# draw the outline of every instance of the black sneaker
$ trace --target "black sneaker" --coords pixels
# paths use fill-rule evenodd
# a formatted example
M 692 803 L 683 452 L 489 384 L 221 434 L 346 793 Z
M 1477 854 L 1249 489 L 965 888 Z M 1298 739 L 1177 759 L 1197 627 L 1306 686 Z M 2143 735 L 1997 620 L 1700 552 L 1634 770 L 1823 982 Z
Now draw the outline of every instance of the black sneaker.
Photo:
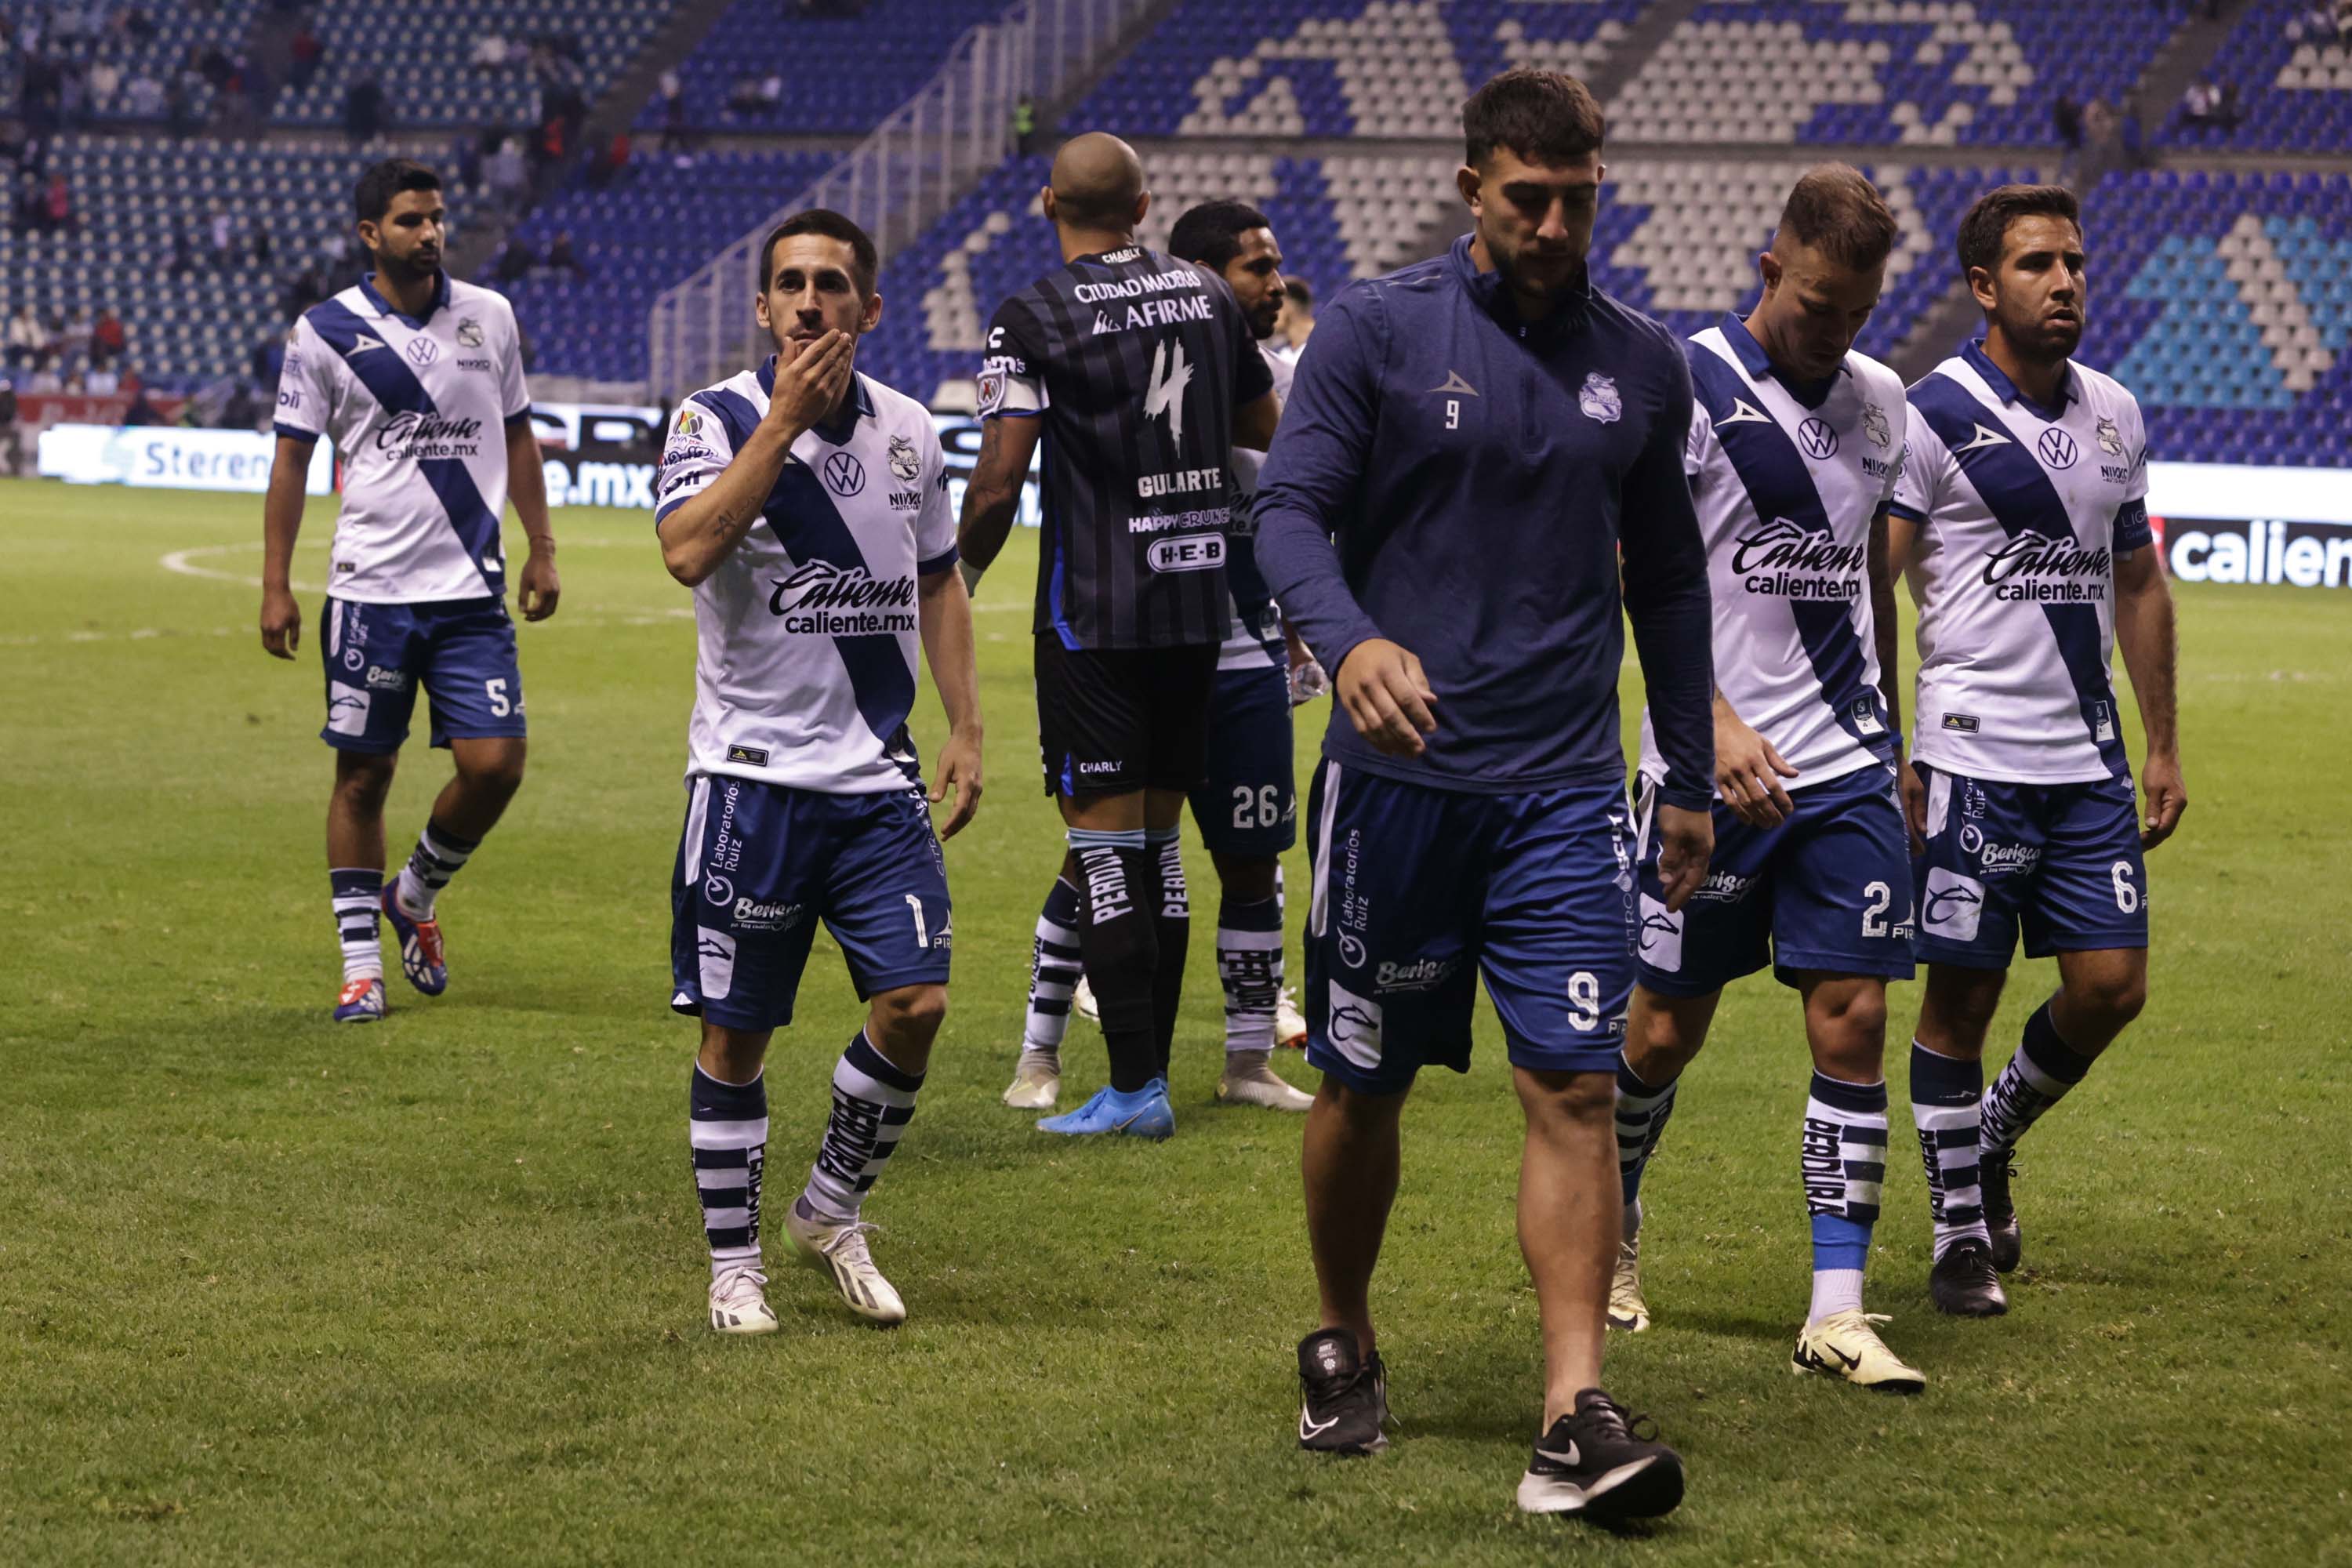
M 1979 1170 L 1983 1215 L 1990 1237 L 1990 1257 L 1993 1267 L 2000 1273 L 2013 1272 L 2019 1266 L 2021 1255 L 2021 1232 L 2011 1198 L 2011 1186 L 2014 1173 L 2014 1150 L 1987 1150 L 1981 1152 Z
M 1530 1513 L 1585 1512 L 1603 1520 L 1650 1518 L 1668 1513 L 1684 1497 L 1684 1469 L 1679 1455 L 1657 1439 L 1655 1424 L 1644 1415 L 1631 1415 L 1599 1388 L 1580 1392 L 1571 1413 L 1561 1415 L 1538 1442 L 1517 1491 L 1518 1507 Z
M 1388 1445 L 1384 1428 L 1389 1418 L 1384 1365 L 1377 1352 L 1363 1357 L 1352 1332 L 1345 1329 L 1329 1329 L 1312 1333 L 1299 1343 L 1297 1353 L 1303 1403 L 1297 1430 L 1299 1447 L 1309 1451 L 1355 1455 L 1375 1454 Z
M 2009 1308 L 1989 1247 L 1970 1237 L 1954 1243 L 1932 1267 L 1929 1281 L 1930 1295 L 1937 1310 L 1948 1315 L 1983 1318 L 2002 1315 Z

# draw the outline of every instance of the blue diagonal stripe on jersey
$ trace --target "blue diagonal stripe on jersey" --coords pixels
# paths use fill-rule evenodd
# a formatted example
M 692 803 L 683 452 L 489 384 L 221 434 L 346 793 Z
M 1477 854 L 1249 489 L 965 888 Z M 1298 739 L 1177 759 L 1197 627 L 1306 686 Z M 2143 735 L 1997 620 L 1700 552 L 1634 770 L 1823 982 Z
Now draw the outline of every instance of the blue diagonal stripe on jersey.
M 375 335 L 366 322 L 341 301 L 331 300 L 311 309 L 307 317 L 323 342 L 339 355 L 387 413 L 437 414 L 436 405 L 395 351 L 387 346 L 354 353 L 361 334 Z M 464 462 L 456 458 L 416 458 L 418 470 L 439 500 L 461 542 L 492 595 L 503 594 L 502 552 L 499 548 L 500 519 L 490 510 Z M 504 441 L 502 428 L 495 438 Z
M 730 453 L 739 453 L 759 425 L 760 416 L 749 401 L 740 394 L 713 386 L 696 393 L 688 399 L 711 412 L 719 421 L 728 435 Z
M 2001 421 L 1956 380 L 1937 371 L 1912 387 L 1908 399 L 1955 458 L 1996 521 L 2013 539 L 2032 531 L 2050 539 L 2078 540 L 2065 504 L 2042 467 Z M 2126 777 L 2129 764 L 2120 736 L 2097 612 L 2090 604 L 2044 602 L 2041 605 L 2076 692 L 2086 731 L 2115 777 Z M 1978 425 L 1990 419 L 1990 427 L 2013 438 L 1975 445 Z M 2098 742 L 2099 708 L 2104 705 L 2110 719 L 2108 741 Z
M 1733 465 L 1760 524 L 1782 517 L 1810 533 L 1834 535 L 1826 509 L 1804 459 L 1778 419 L 1743 419 L 1725 426 L 1721 424 L 1748 390 L 1744 378 L 1712 350 L 1695 344 L 1688 347 L 1695 392 L 1722 448 Z M 1880 692 L 1871 684 L 1863 645 L 1849 607 L 1840 603 L 1784 598 L 1821 687 L 1822 697 L 1842 730 L 1867 749 L 1882 752 L 1889 743 Z M 1856 702 L 1866 700 L 1881 726 L 1875 734 L 1865 733 L 1853 714 Z
M 803 462 L 787 462 L 763 510 L 765 519 L 793 563 L 824 562 L 844 571 L 866 571 L 868 567 L 856 539 L 814 470 Z M 902 732 L 915 697 L 915 679 L 896 635 L 886 633 L 835 635 L 833 639 L 851 680 L 854 700 L 869 729 L 892 752 L 905 752 L 908 746 Z

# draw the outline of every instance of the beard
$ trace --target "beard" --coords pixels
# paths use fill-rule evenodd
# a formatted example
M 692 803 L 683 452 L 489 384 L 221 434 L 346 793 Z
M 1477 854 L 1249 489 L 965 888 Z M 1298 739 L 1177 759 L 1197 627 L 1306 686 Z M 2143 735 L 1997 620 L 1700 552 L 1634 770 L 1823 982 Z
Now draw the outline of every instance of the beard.
M 1501 248 L 1489 243 L 1489 254 L 1503 282 L 1511 291 L 1537 299 L 1552 300 L 1572 293 L 1586 275 L 1586 258 L 1580 257 L 1566 258 L 1556 264 L 1547 263 L 1547 267 L 1557 269 L 1530 271 L 1523 266 L 1517 252 L 1507 256 Z

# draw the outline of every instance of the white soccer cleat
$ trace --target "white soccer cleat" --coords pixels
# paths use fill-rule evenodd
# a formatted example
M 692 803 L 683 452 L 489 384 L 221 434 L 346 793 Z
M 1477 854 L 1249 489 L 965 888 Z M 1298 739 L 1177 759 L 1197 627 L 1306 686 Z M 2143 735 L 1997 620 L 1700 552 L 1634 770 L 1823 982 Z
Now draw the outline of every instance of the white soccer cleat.
M 1629 1332 L 1645 1331 L 1652 1322 L 1639 1278 L 1639 1242 L 1637 1237 L 1621 1242 L 1605 1316 L 1608 1329 Z
M 904 1321 L 907 1312 L 900 1296 L 873 1263 L 865 1237 L 875 1228 L 867 1224 L 832 1225 L 817 1217 L 803 1217 L 796 1204 L 786 1210 L 785 1229 L 798 1255 L 812 1267 L 830 1274 L 845 1302 L 860 1316 L 878 1324 L 892 1325 Z
M 1295 990 L 1286 986 L 1278 994 L 1276 1009 L 1275 1037 L 1277 1045 L 1286 1049 L 1304 1050 L 1307 1044 L 1307 1025 L 1295 999 Z
M 1003 1103 L 1010 1108 L 1027 1110 L 1052 1110 L 1057 1103 L 1060 1079 L 1057 1055 L 1033 1051 L 1024 1048 L 1019 1058 L 1014 1078 L 1002 1097 Z
M 1087 977 L 1082 973 L 1073 987 L 1071 1005 L 1073 1013 L 1100 1026 L 1099 1009 Z
M 1313 1097 L 1288 1083 L 1274 1071 L 1262 1052 L 1229 1054 L 1216 1091 L 1219 1101 L 1232 1104 L 1251 1105 L 1286 1111 L 1304 1112 L 1313 1105 Z
M 738 1335 L 755 1335 L 775 1331 L 781 1324 L 764 1298 L 765 1275 L 757 1265 L 746 1264 L 725 1268 L 715 1275 L 709 1288 L 709 1324 L 715 1332 Z
M 1800 1331 L 1790 1363 L 1792 1373 L 1836 1374 L 1857 1385 L 1885 1392 L 1913 1394 L 1925 1389 L 1925 1374 L 1901 1362 L 1883 1342 L 1872 1325 L 1890 1321 L 1885 1315 L 1869 1314 L 1851 1308 L 1807 1324 Z

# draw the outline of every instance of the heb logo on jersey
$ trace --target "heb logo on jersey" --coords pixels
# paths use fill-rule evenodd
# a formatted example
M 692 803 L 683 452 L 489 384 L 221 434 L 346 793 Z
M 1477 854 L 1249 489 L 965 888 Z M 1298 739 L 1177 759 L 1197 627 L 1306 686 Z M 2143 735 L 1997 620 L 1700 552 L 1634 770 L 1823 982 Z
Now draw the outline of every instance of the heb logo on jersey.
M 1987 552 L 1982 581 L 1995 588 L 1995 599 L 2011 602 L 2104 602 L 2112 573 L 2112 556 L 2106 546 L 2088 551 L 2071 536 L 2059 540 L 2029 529 Z
M 1752 533 L 1740 536 L 1733 558 L 1733 570 L 1743 576 L 1743 588 L 1759 595 L 1818 601 L 1849 601 L 1860 598 L 1866 559 L 1866 544 L 1839 545 L 1830 532 L 1810 532 L 1787 518 L 1775 518 Z
M 417 460 L 475 458 L 478 453 L 482 421 L 478 418 L 456 418 L 436 412 L 403 412 L 393 416 L 376 434 L 374 441 L 380 453 L 395 459 Z
M 812 562 L 776 582 L 769 605 L 772 615 L 782 619 L 786 632 L 803 635 L 848 636 L 904 633 L 917 630 L 917 617 L 910 612 L 915 601 L 915 583 L 912 575 L 878 581 L 862 565 L 845 569 L 828 562 Z
M 1182 538 L 1155 540 L 1147 550 L 1147 561 L 1154 573 L 1173 573 L 1209 570 L 1223 565 L 1225 558 L 1225 540 L 1222 534 L 1213 533 Z

